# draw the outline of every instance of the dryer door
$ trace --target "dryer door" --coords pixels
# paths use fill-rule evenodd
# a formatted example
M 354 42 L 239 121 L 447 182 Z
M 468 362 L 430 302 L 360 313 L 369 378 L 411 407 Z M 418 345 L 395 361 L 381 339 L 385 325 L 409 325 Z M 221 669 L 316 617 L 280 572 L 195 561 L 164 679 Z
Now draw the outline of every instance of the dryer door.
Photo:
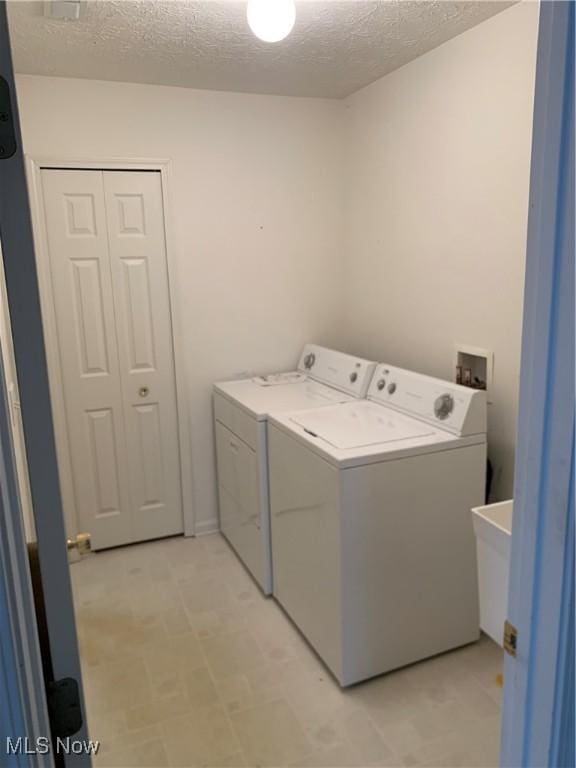
M 216 439 L 221 530 L 258 582 L 264 587 L 264 554 L 262 549 L 261 514 L 259 499 L 258 472 L 256 452 L 221 423 L 216 422 Z

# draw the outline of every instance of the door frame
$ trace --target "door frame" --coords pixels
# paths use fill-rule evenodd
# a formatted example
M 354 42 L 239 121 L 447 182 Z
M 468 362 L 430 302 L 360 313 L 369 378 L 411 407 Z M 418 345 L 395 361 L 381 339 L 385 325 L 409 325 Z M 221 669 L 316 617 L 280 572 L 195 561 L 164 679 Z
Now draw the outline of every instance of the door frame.
M 505 658 L 501 767 L 574 766 L 574 295 L 574 2 L 541 2 L 540 9 L 531 169 L 519 411 L 508 605 L 508 619 L 517 630 L 516 653 Z
M 69 158 L 39 157 L 25 155 L 31 205 L 32 219 L 48 367 L 60 478 L 68 537 L 74 537 L 79 531 L 79 522 L 75 510 L 71 457 L 66 422 L 65 400 L 60 362 L 54 298 L 45 224 L 41 175 L 43 169 L 116 171 L 159 171 L 164 217 L 164 227 L 176 393 L 176 402 L 184 536 L 195 536 L 196 522 L 188 401 L 188 392 L 183 335 L 180 320 L 180 302 L 176 294 L 177 278 L 177 265 L 170 216 L 171 207 L 169 189 L 170 159 L 110 158 Z
M 28 472 L 21 411 L 12 334 L 2 250 L 0 241 L 0 354 L 3 370 L 3 381 L 7 395 L 16 470 L 24 528 L 26 542 L 34 542 L 36 537 L 33 516 L 30 486 Z
M 82 679 L 58 473 L 29 201 L 6 9 L 6 2 L 0 3 L 0 74 L 8 88 L 9 104 L 8 121 L 15 139 L 16 151 L 0 160 L 0 229 L 17 376 L 22 406 L 22 416 L 37 541 L 38 564 L 46 616 L 48 666 L 43 671 L 31 583 L 29 559 L 23 540 L 21 515 L 10 433 L 7 427 L 6 387 L 0 375 L 0 458 L 2 507 L 0 511 L 0 642 L 1 690 L 11 695 L 9 710 L 4 697 L 0 695 L 0 729 L 24 726 L 31 729 L 30 736 L 48 736 L 47 703 L 42 679 L 53 681 L 71 677 L 79 683 L 81 708 L 85 712 Z M 65 765 L 86 768 L 92 766 L 89 753 L 73 756 L 61 755 Z M 8 756 L 8 765 L 38 765 L 40 758 L 32 755 Z M 88 733 L 85 721 L 79 730 L 77 738 L 86 740 Z M 54 764 L 51 755 L 43 763 Z M 13 661 L 20 665 L 18 675 Z
M 11 427 L 9 396 L 6 386 L 2 360 L 0 359 L 0 499 L 0 690 L 6 694 L 0 698 L 0 755 L 9 768 L 25 768 L 31 762 L 24 753 L 7 755 L 7 737 L 15 741 L 18 736 L 27 736 L 31 747 L 37 744 L 50 733 L 49 716 L 31 579 L 28 562 Z M 35 764 L 47 768 L 54 765 L 51 754 L 39 755 L 35 755 Z

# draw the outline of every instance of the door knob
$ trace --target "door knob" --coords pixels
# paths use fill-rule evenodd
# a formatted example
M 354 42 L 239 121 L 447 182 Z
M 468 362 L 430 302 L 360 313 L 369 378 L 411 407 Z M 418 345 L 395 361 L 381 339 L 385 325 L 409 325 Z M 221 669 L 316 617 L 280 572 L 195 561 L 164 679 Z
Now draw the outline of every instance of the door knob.
M 149 388 L 145 386 L 144 386 L 139 389 L 139 393 L 140 397 L 147 397 L 149 393 Z

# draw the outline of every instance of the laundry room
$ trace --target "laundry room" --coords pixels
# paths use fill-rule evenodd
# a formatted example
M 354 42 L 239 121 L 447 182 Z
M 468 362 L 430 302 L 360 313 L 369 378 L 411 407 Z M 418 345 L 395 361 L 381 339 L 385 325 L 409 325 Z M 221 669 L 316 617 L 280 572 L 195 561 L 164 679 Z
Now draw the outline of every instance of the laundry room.
M 33 227 L 60 483 L 90 735 L 101 741 L 96 766 L 497 766 L 503 682 L 501 637 L 480 621 L 473 509 L 511 501 L 513 494 L 539 8 L 537 1 L 297 0 L 289 35 L 273 43 L 257 36 L 243 0 L 29 1 L 7 3 Z M 21 489 L 28 530 L 34 529 L 30 491 Z M 83 535 L 90 534 L 92 552 L 82 557 Z M 9 337 L 9 315 L 4 311 L 2 337 Z M 399 517 L 381 522 L 393 504 Z

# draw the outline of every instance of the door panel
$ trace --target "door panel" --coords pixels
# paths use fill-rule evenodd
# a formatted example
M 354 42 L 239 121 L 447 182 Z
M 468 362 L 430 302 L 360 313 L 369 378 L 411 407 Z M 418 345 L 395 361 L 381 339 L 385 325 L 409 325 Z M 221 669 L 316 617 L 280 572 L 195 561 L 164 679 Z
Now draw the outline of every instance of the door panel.
M 44 169 L 42 173 L 42 181 L 46 227 L 66 412 L 66 418 L 73 472 L 75 503 L 80 529 L 91 532 L 94 549 L 132 542 L 131 502 L 129 493 L 127 451 L 123 421 L 121 387 L 111 276 L 109 265 L 107 230 L 102 172 Z
M 126 309 L 127 335 L 128 371 L 132 373 L 140 371 L 153 371 L 156 367 L 150 291 L 150 283 L 148 271 L 148 262 L 144 259 L 123 259 L 122 263 L 123 271 L 123 285 L 125 292 L 124 300 Z
M 161 447 L 161 432 L 159 408 L 158 404 L 147 404 L 134 406 L 138 428 L 138 462 L 142 471 L 142 484 L 139 489 L 139 500 L 137 507 L 141 508 L 160 505 L 165 497 L 165 488 Z
M 81 361 L 80 366 L 80 375 L 85 376 L 102 374 L 109 375 L 108 355 L 104 317 L 102 289 L 100 271 L 100 262 L 96 259 L 89 259 L 80 260 L 76 259 L 71 262 L 74 290 L 73 297 L 76 314 L 75 320 L 78 331 L 79 356 Z
M 164 228 L 161 178 L 158 172 L 126 172 L 45 169 L 41 171 L 60 359 L 77 510 L 81 528 L 92 533 L 92 547 L 97 549 L 183 532 L 183 526 L 174 363 Z
M 118 460 L 115 449 L 116 441 L 116 432 L 113 413 L 111 409 L 87 412 L 87 427 L 95 477 L 96 498 L 94 500 L 94 517 L 120 514 L 120 495 L 119 480 L 117 472 Z
M 139 540 L 183 532 L 183 524 L 174 362 L 164 226 L 164 216 L 160 173 L 154 172 L 104 172 L 104 186 L 113 295 L 115 305 L 123 407 L 126 423 L 129 474 L 131 486 L 133 537 Z

